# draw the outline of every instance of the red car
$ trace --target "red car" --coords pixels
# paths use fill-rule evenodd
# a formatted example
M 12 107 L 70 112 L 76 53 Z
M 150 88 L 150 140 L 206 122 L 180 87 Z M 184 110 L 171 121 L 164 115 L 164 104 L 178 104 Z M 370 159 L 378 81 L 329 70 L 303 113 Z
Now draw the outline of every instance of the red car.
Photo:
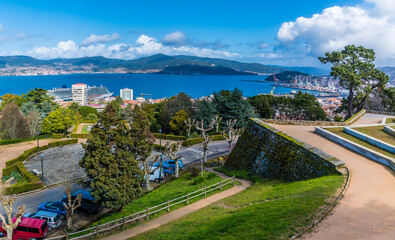
M 45 220 L 32 218 L 23 217 L 22 216 L 21 221 L 16 229 L 14 229 L 13 234 L 13 240 L 21 239 L 32 240 L 44 239 L 46 236 L 48 232 L 48 225 L 46 221 Z M 0 224 L 0 231 L 6 236 L 7 234 L 6 230 L 4 230 L 1 226 L 1 222 Z M 15 216 L 12 220 L 14 223 L 16 220 Z

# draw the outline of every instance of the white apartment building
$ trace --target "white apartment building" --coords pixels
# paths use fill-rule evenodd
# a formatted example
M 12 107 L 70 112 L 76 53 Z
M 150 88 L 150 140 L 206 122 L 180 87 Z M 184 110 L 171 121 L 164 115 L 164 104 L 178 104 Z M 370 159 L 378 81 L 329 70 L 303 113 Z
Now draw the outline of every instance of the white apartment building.
M 73 85 L 72 86 L 72 94 L 73 102 L 75 102 L 82 106 L 87 105 L 88 101 L 87 100 L 87 85 L 82 83 L 78 83 Z
M 120 92 L 120 97 L 124 100 L 133 100 L 133 89 L 132 89 L 124 88 L 126 89 L 121 89 Z

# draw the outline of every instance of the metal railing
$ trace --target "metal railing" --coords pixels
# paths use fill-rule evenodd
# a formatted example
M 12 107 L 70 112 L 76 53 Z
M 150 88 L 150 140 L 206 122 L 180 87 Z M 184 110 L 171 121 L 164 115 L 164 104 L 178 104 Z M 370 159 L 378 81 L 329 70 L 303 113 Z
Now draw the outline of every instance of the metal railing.
M 170 212 L 170 208 L 176 205 L 183 203 L 189 204 L 190 200 L 202 196 L 206 197 L 208 193 L 220 189 L 218 190 L 222 191 L 224 186 L 231 184 L 235 185 L 235 175 L 233 177 L 226 179 L 214 184 L 205 187 L 193 192 L 187 194 L 162 203 L 158 205 L 154 206 L 133 214 L 102 224 L 89 228 L 75 232 L 71 233 L 67 233 L 64 235 L 48 238 L 46 240 L 53 240 L 76 239 L 83 239 L 89 237 L 98 237 L 100 233 L 106 232 L 113 229 L 118 228 L 124 228 L 127 224 L 135 222 L 140 219 L 145 220 L 149 220 L 149 215 L 151 215 L 161 211 L 165 211 Z

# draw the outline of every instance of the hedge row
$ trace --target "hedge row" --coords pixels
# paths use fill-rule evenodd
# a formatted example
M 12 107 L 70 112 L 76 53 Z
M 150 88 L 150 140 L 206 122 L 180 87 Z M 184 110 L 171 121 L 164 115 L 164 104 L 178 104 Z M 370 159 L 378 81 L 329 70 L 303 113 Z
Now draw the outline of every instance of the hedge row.
M 63 138 L 63 134 L 61 133 L 53 133 L 51 136 L 51 138 L 56 139 L 58 139 Z
M 71 137 L 74 138 L 89 138 L 93 136 L 90 134 L 78 134 L 76 133 L 74 134 L 75 133 L 71 134 Z
M 184 140 L 183 146 L 189 146 L 201 143 L 203 143 L 204 139 L 205 138 L 200 137 L 198 138 L 192 138 L 185 141 Z M 225 138 L 221 135 L 214 135 L 212 141 L 216 141 L 225 140 Z
M 30 141 L 35 140 L 37 140 L 37 137 L 30 137 L 26 138 L 12 139 L 6 140 L 2 140 L 0 141 L 0 145 L 5 145 L 18 143 Z M 46 137 L 46 135 L 39 135 L 38 139 L 45 139 Z
M 159 139 L 160 138 L 170 140 L 184 140 L 187 138 L 184 136 L 180 136 L 167 134 L 151 133 L 155 136 L 154 137 Z
M 42 188 L 44 186 L 42 181 L 38 181 L 40 182 L 32 182 L 17 184 L 14 185 L 6 188 L 6 195 L 15 194 L 26 192 Z
M 98 121 L 92 120 L 83 120 L 79 123 L 95 123 Z

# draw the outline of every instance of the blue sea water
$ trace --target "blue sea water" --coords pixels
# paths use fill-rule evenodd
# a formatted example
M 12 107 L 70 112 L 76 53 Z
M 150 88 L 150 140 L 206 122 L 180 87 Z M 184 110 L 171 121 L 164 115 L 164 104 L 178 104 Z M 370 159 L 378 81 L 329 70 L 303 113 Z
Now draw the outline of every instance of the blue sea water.
M 273 87 L 268 83 L 241 81 L 244 80 L 264 80 L 267 76 L 254 75 L 250 76 L 187 75 L 170 75 L 148 74 L 69 74 L 71 75 L 31 76 L 0 76 L 0 96 L 6 93 L 22 94 L 33 88 L 43 88 L 48 90 L 65 85 L 70 88 L 72 84 L 79 83 L 84 83 L 91 86 L 98 86 L 102 85 L 106 87 L 117 96 L 122 88 L 130 88 L 134 90 L 134 95 L 138 97 L 141 93 L 148 94 L 152 94 L 151 98 L 157 98 L 170 97 L 184 91 L 193 98 L 211 95 L 214 91 L 218 91 L 223 89 L 232 90 L 237 87 L 243 91 L 244 96 L 253 96 L 262 93 L 270 93 Z M 291 89 L 287 88 L 276 87 L 274 93 L 290 93 Z

